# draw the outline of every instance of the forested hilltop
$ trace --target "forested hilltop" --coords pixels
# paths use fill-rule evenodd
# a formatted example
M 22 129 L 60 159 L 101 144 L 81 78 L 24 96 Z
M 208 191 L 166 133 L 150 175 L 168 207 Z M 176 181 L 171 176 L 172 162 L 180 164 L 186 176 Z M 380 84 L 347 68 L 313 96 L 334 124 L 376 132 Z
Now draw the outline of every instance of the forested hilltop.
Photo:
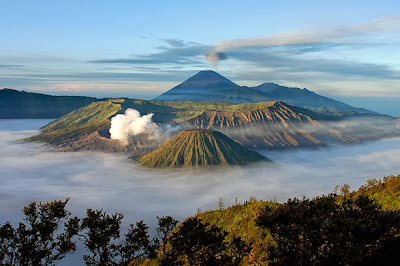
M 37 119 L 58 118 L 74 110 L 85 106 L 91 103 L 100 100 L 92 97 L 76 96 L 54 96 L 37 93 L 34 93 L 4 88 L 0 90 L 0 119 Z
M 76 242 L 81 241 L 87 250 L 82 259 L 89 265 L 276 265 L 391 265 L 392 261 L 398 258 L 400 247 L 400 175 L 384 177 L 380 180 L 370 180 L 356 191 L 350 191 L 349 186 L 336 187 L 332 193 L 314 198 L 290 199 L 285 203 L 278 203 L 274 201 L 258 201 L 254 198 L 225 209 L 223 199 L 218 202 L 220 210 L 201 212 L 178 225 L 178 221 L 169 216 L 158 217 L 157 236 L 150 238 L 147 225 L 142 221 L 132 224 L 127 232 L 121 237 L 120 226 L 123 214 L 110 215 L 100 210 L 88 210 L 85 218 L 72 217 L 65 208 L 68 200 L 43 203 L 32 203 L 24 208 L 25 220 L 16 227 L 9 223 L 0 226 L 0 260 L 2 265 L 39 265 L 55 263 L 76 250 Z

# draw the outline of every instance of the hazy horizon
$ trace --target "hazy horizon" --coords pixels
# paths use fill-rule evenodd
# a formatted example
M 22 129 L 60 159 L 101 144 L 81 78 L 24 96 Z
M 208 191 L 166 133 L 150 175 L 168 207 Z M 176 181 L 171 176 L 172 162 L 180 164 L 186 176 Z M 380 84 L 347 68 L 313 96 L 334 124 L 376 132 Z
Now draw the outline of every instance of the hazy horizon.
M 400 102 L 400 97 L 384 97 L 362 96 L 358 97 L 354 96 L 349 96 L 333 95 L 329 94 L 319 94 L 358 108 L 364 108 L 376 112 L 396 117 L 400 117 L 400 109 L 398 106 L 398 102 Z M 131 92 L 87 92 L 65 91 L 36 91 L 22 88 L 21 91 L 31 92 L 38 93 L 42 93 L 50 95 L 61 96 L 84 96 L 100 98 L 127 98 L 136 99 L 151 100 L 157 96 L 158 96 L 162 93 Z M 306 88 L 312 91 L 312 88 Z M 177 83 L 173 86 L 180 84 L 181 83 Z
M 201 70 L 213 69 L 241 85 L 251 86 L 265 82 L 273 82 L 286 86 L 308 88 L 320 94 L 341 97 L 387 97 L 400 98 L 398 83 L 400 76 L 400 24 L 399 3 L 393 0 L 371 1 L 360 3 L 341 0 L 332 2 L 308 1 L 304 2 L 282 1 L 272 3 L 265 1 L 249 1 L 244 4 L 240 1 L 160 2 L 156 4 L 144 2 L 119 1 L 111 3 L 107 1 L 85 2 L 72 0 L 67 3 L 46 1 L 16 1 L 6 0 L 1 2 L 5 22 L 0 27 L 4 41 L 0 43 L 0 86 L 42 92 L 79 93 L 88 94 L 97 93 L 109 96 L 158 95 Z

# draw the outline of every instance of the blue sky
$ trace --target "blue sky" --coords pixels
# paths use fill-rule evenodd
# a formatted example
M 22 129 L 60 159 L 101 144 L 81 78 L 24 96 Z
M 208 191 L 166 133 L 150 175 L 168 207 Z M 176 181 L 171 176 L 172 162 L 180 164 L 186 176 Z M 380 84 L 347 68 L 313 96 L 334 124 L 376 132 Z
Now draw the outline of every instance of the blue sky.
M 16 1 L 1 0 L 0 7 L 2 14 L 0 52 L 0 86 L 48 93 L 151 98 L 174 86 L 200 70 L 213 69 L 237 83 L 243 85 L 255 85 L 267 81 L 289 86 L 306 87 L 324 95 L 342 97 L 365 97 L 400 98 L 400 3 L 396 1 L 135 1 Z

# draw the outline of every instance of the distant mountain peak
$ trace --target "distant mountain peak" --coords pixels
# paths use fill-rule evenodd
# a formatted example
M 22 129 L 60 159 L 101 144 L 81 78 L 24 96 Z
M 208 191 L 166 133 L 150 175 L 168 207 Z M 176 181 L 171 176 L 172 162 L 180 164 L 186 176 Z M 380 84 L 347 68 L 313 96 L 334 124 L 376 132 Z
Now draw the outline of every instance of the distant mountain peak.
M 238 103 L 260 102 L 277 100 L 282 101 L 288 104 L 304 108 L 323 113 L 338 113 L 347 112 L 370 113 L 374 112 L 361 108 L 357 108 L 344 103 L 318 94 L 305 88 L 289 87 L 270 82 L 266 82 L 254 87 L 240 86 L 212 70 L 206 70 L 199 72 L 182 83 L 157 97 L 153 100 L 181 100 L 204 101 L 212 101 Z
M 203 70 L 201 71 L 200 71 L 196 74 L 193 76 L 204 74 L 208 74 L 221 76 L 223 75 L 221 75 L 215 71 L 211 70 Z
M 281 86 L 277 84 L 272 82 L 265 82 L 261 84 L 256 87 L 263 86 Z
M 190 78 L 188 79 L 195 78 L 208 78 L 212 77 L 221 78 L 228 80 L 225 77 L 218 73 L 212 70 L 202 70 L 204 71 L 200 71 L 194 75 Z
M 205 70 L 197 73 L 180 84 L 176 86 L 170 90 L 153 99 L 156 100 L 168 100 L 172 99 L 177 100 L 189 100 L 194 97 L 192 96 L 197 94 L 197 100 L 205 100 L 201 98 L 201 97 L 217 91 L 221 91 L 231 89 L 239 88 L 240 86 L 216 72 L 211 70 Z
M 235 83 L 216 72 L 211 70 L 205 70 L 197 73 L 176 87 L 181 87 L 190 85 L 192 87 L 199 87 L 199 88 L 203 87 L 219 85 L 225 85 L 231 88 L 235 87 L 239 87 L 239 85 L 235 84 Z

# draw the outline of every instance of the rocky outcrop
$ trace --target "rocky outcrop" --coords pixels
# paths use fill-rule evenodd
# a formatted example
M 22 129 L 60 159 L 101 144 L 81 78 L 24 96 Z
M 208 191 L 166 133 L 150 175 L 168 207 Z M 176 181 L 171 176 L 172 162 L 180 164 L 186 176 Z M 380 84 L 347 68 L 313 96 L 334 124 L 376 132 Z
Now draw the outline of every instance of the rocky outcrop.
M 247 147 L 258 148 L 310 147 L 312 146 L 323 145 L 323 143 L 307 131 L 313 130 L 316 131 L 324 126 L 310 117 L 293 111 L 287 106 L 280 102 L 275 102 L 270 106 L 258 109 L 234 111 L 218 111 L 208 110 L 198 116 L 181 124 L 189 128 L 202 128 L 219 130 Z

